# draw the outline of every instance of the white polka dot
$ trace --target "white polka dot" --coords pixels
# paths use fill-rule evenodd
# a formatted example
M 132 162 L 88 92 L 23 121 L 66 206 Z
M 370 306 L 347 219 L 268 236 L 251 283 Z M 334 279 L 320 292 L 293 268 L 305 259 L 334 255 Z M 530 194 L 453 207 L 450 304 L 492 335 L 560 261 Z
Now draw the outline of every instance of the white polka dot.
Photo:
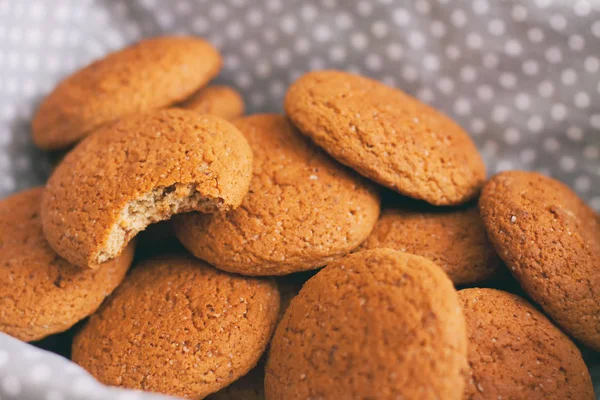
M 358 14 L 364 17 L 371 15 L 372 11 L 372 6 L 369 2 L 365 0 L 366 1 L 360 1 L 357 5 L 357 10 Z
M 533 149 L 525 149 L 521 151 L 520 155 L 520 159 L 522 163 L 528 164 L 532 163 L 537 157 L 536 151 Z
M 432 54 L 427 54 L 423 59 L 423 64 L 424 68 L 430 71 L 435 71 L 439 70 L 440 66 L 440 62 L 438 57 L 436 55 Z
M 459 115 L 463 116 L 469 114 L 471 111 L 471 103 L 468 98 L 460 97 L 455 101 L 454 106 L 454 110 L 457 115 Z
M 499 81 L 501 85 L 505 88 L 512 88 L 516 86 L 517 80 L 515 74 L 508 72 L 502 72 L 504 73 L 500 74 Z
M 581 193 L 582 192 L 587 192 L 589 191 L 591 187 L 591 183 L 590 179 L 586 176 L 580 176 L 575 179 L 574 184 L 575 182 L 575 190 Z
M 242 25 L 237 21 L 231 21 L 226 27 L 226 32 L 227 36 L 233 39 L 237 39 L 241 38 L 244 32 Z
M 156 15 L 156 22 L 157 20 L 159 26 L 163 29 L 169 29 L 173 26 L 174 22 L 174 16 L 165 9 L 161 9 L 161 12 Z M 104 19 L 108 19 L 108 15 L 107 17 L 106 14 L 100 14 L 102 15 Z M 104 21 L 101 23 L 103 25 L 107 23 Z
M 549 81 L 543 81 L 538 85 L 538 89 L 539 93 L 542 97 L 548 98 L 552 96 L 554 93 L 555 89 L 553 83 Z
M 500 36 L 504 35 L 505 31 L 505 24 L 503 20 L 498 19 L 494 19 L 490 21 L 488 25 L 488 29 L 490 33 L 491 34 L 495 36 Z
M 521 138 L 521 134 L 520 134 L 519 130 L 513 127 L 510 127 L 506 129 L 504 136 L 504 138 L 507 144 L 512 145 L 516 144 L 516 143 L 520 142 Z
M 31 368 L 30 375 L 32 382 L 38 384 L 46 381 L 50 378 L 51 374 L 51 370 L 49 366 L 45 364 L 36 364 Z M 29 159 L 24 159 L 27 161 Z
M 269 91 L 272 96 L 276 98 L 282 97 L 285 92 L 285 86 L 282 82 L 278 81 L 274 81 L 270 83 L 269 87 Z
M 557 152 L 560 148 L 560 143 L 554 138 L 549 137 L 551 138 L 546 138 L 543 142 L 543 146 L 546 151 L 552 153 Z
M 483 39 L 478 33 L 472 32 L 467 35 L 466 42 L 468 47 L 472 49 L 479 49 L 481 48 L 483 44 Z
M 254 26 L 256 27 L 261 25 L 263 23 L 264 17 L 264 16 L 261 10 L 257 9 L 252 9 L 248 11 L 246 15 L 246 19 L 249 25 Z M 304 12 L 304 7 L 303 10 Z
M 492 110 L 492 120 L 497 123 L 502 123 L 506 121 L 508 117 L 509 113 L 509 112 L 508 108 L 502 105 L 496 105 Z
M 351 36 L 351 45 L 357 50 L 363 50 L 367 47 L 368 43 L 368 39 L 367 38 L 364 34 L 360 33 L 356 33 Z
M 509 160 L 500 160 L 496 165 L 496 172 L 501 172 L 511 170 L 514 168 L 513 165 L 513 163 Z
M 561 74 L 561 80 L 564 85 L 573 85 L 577 80 L 577 75 L 576 71 L 572 68 L 568 68 L 568 69 L 563 70 Z
M 551 110 L 551 117 L 556 121 L 560 121 L 564 120 L 566 116 L 567 110 L 566 106 L 563 104 L 557 103 L 552 105 Z
M 528 15 L 527 8 L 520 4 L 518 4 L 512 7 L 511 14 L 512 18 L 516 21 L 521 22 L 526 20 Z
M 250 102 L 253 106 L 258 108 L 262 107 L 265 103 L 266 102 L 265 95 L 261 92 L 255 92 L 250 95 Z M 295 80 L 297 79 L 292 79 Z
M 492 87 L 492 86 L 486 84 L 480 85 L 477 89 L 477 97 L 483 101 L 488 101 L 492 99 L 494 95 L 494 91 Z
M 337 5 L 337 0 L 321 0 L 321 2 L 325 8 L 332 9 L 336 7 Z
M 61 22 L 64 21 L 68 20 L 70 16 L 70 8 L 65 4 L 61 4 L 59 3 L 53 7 L 54 12 L 54 16 L 56 20 Z
M 201 16 L 196 16 L 192 22 L 192 27 L 194 31 L 201 34 L 207 32 L 209 28 L 209 23 L 207 19 L 205 17 Z
M 476 118 L 472 120 L 471 119 L 470 130 L 473 134 L 477 135 L 482 134 L 486 127 L 486 124 L 484 120 L 479 118 Z
M 476 80 L 477 76 L 477 70 L 471 65 L 466 65 L 461 68 L 460 72 L 460 76 L 463 82 L 472 82 Z
M 579 35 L 571 35 L 568 40 L 568 44 L 569 48 L 575 51 L 579 51 L 583 49 L 585 45 L 585 41 L 583 37 Z
M 304 5 L 301 9 L 300 13 L 303 19 L 310 22 L 315 20 L 318 14 L 318 12 L 316 8 L 312 5 L 308 4 L 309 5 Z
M 574 99 L 574 104 L 579 108 L 585 108 L 589 107 L 591 101 L 589 95 L 585 92 L 579 92 L 575 94 Z
M 596 129 L 600 129 L 600 114 L 595 114 L 590 116 L 590 123 L 592 127 Z
M 281 19 L 280 23 L 280 27 L 283 32 L 287 34 L 292 34 L 296 32 L 297 26 L 297 21 L 294 16 L 290 15 L 286 15 Z
M 34 20 L 43 20 L 46 15 L 46 11 L 45 4 L 41 1 L 39 1 L 34 3 L 30 4 L 29 16 Z
M 591 8 L 589 1 L 585 0 L 581 0 L 576 2 L 575 3 L 573 7 L 573 8 L 575 15 L 582 17 L 589 15 Z
M 309 66 L 311 70 L 319 70 L 324 69 L 325 64 L 323 60 L 321 58 L 317 57 L 313 57 L 309 62 Z
M 562 156 L 559 161 L 559 164 L 562 170 L 568 172 L 572 172 L 576 166 L 576 162 L 572 157 L 568 156 Z
M 245 43 L 242 47 L 242 51 L 248 56 L 252 58 L 257 57 L 260 51 L 260 50 L 259 46 L 257 42 L 253 40 L 250 40 Z
M 550 17 L 549 21 L 552 28 L 558 31 L 561 31 L 565 29 L 567 25 L 567 21 L 564 15 L 559 14 L 555 14 Z
M 431 10 L 431 7 L 428 1 L 429 0 L 416 0 L 415 3 L 415 10 L 419 13 L 425 15 L 429 14 Z
M 386 48 L 386 52 L 389 58 L 393 60 L 397 60 L 401 58 L 404 54 L 404 50 L 402 46 L 396 43 L 390 43 Z
M 329 27 L 325 25 L 317 25 L 314 30 L 314 36 L 317 41 L 322 43 L 331 40 L 332 35 L 331 31 Z
M 417 97 L 422 101 L 426 103 L 431 103 L 435 98 L 435 96 L 432 90 L 428 88 L 420 88 L 417 93 Z
M 437 83 L 437 85 L 440 91 L 447 95 L 452 93 L 454 90 L 454 83 L 450 78 L 446 77 L 442 77 Z
M 336 15 L 335 20 L 337 27 L 341 29 L 349 29 L 353 24 L 352 16 L 344 12 L 343 12 Z
M 294 44 L 294 51 L 300 54 L 305 54 L 309 52 L 311 46 L 309 40 L 304 37 L 301 37 L 297 38 Z
M 402 78 L 405 80 L 409 82 L 415 82 L 418 77 L 418 70 L 414 67 L 411 65 L 405 65 L 402 70 Z
M 335 46 L 330 49 L 329 54 L 331 60 L 335 62 L 343 62 L 346 58 L 346 51 L 344 47 L 339 46 Z
M 374 36 L 378 38 L 382 38 L 386 37 L 389 31 L 388 25 L 383 21 L 376 21 L 372 24 L 371 29 L 371 31 Z
M 99 390 L 96 386 L 96 382 L 92 378 L 85 376 L 80 377 L 76 378 L 71 387 L 72 392 L 76 395 L 81 397 L 92 394 L 95 390 Z
M 485 67 L 490 69 L 494 69 L 498 66 L 499 62 L 498 56 L 496 54 L 492 53 L 486 53 L 483 57 L 483 58 L 482 62 Z
M 593 23 L 591 27 L 591 31 L 594 36 L 598 38 L 600 38 L 600 20 L 597 20 L 597 21 Z
M 518 40 L 514 39 L 510 39 L 506 42 L 505 47 L 505 51 L 507 55 L 515 57 L 521 54 L 523 49 L 521 44 Z
M 9 355 L 6 351 L 0 350 L 0 368 L 1 368 L 8 364 L 9 359 Z M 8 137 L 8 132 L 7 135 Z
M 63 397 L 62 393 L 52 390 L 51 390 L 46 393 L 46 395 L 45 400 L 64 400 L 64 395 Z
M 584 62 L 584 67 L 588 73 L 597 73 L 600 68 L 600 61 L 597 57 L 593 56 L 587 56 Z
M 276 12 L 282 10 L 283 6 L 280 0 L 268 0 L 267 3 L 267 9 L 272 12 Z M 330 8 L 329 4 L 335 1 L 333 0 L 323 0 L 323 3 L 326 8 Z
M 495 141 L 491 140 L 487 140 L 484 145 L 482 151 L 485 155 L 490 156 L 492 156 L 497 153 L 498 147 L 497 143 Z
M 465 15 L 464 11 L 460 9 L 457 9 L 452 12 L 451 17 L 451 21 L 454 26 L 459 28 L 464 27 L 467 21 L 466 15 Z
M 394 10 L 392 14 L 392 21 L 399 26 L 407 26 L 410 22 L 411 17 L 410 14 L 406 9 L 402 8 L 397 8 L 399 9 Z
M 291 59 L 291 55 L 290 51 L 286 48 L 281 48 L 276 51 L 274 55 L 274 64 L 280 67 L 286 67 L 290 65 Z
M 461 57 L 461 52 L 459 48 L 455 45 L 450 44 L 452 45 L 448 45 L 445 49 L 445 53 L 448 58 L 452 60 L 456 60 Z
M 556 64 L 562 61 L 562 54 L 561 50 L 557 47 L 551 47 L 546 50 L 545 55 L 547 61 L 553 64 Z
M 408 37 L 408 42 L 410 46 L 416 49 L 418 49 L 422 48 L 425 44 L 426 39 L 425 39 L 424 35 L 417 31 L 411 31 Z
M 528 76 L 532 76 L 536 75 L 539 71 L 539 65 L 537 61 L 533 60 L 528 60 L 523 63 L 522 68 L 523 72 Z
M 523 111 L 529 109 L 529 108 L 531 104 L 531 100 L 530 96 L 526 93 L 520 93 L 516 95 L 515 100 L 515 105 L 519 110 Z
M 489 10 L 489 5 L 487 1 L 488 0 L 473 0 L 472 3 L 472 8 L 475 14 L 484 14 L 488 12 Z
M 17 376 L 10 375 L 6 375 L 2 381 L 2 387 L 7 395 L 12 396 L 18 396 L 21 392 L 21 383 Z
M 229 54 L 224 57 L 224 64 L 227 69 L 231 69 L 234 70 L 240 67 L 240 62 L 239 57 L 233 54 Z
M 365 64 L 367 68 L 373 71 L 378 71 L 380 70 L 382 66 L 382 62 L 381 57 L 377 54 L 372 53 L 368 55 L 367 56 L 365 60 Z
M 529 40 L 534 43 L 540 43 L 544 38 L 544 34 L 542 30 L 537 27 L 533 27 L 528 30 L 527 35 Z
M 600 150 L 598 147 L 591 145 L 584 147 L 583 155 L 588 159 L 598 159 L 600 156 Z
M 440 38 L 444 36 L 446 34 L 447 30 L 446 25 L 442 22 L 438 20 L 436 20 L 432 22 L 430 27 L 431 33 L 434 37 Z
M 235 80 L 238 86 L 245 89 L 249 88 L 252 84 L 252 78 L 246 73 L 242 72 L 235 77 Z
M 576 142 L 581 141 L 583 138 L 583 133 L 582 129 L 576 126 L 570 126 L 567 130 L 567 137 L 572 140 Z

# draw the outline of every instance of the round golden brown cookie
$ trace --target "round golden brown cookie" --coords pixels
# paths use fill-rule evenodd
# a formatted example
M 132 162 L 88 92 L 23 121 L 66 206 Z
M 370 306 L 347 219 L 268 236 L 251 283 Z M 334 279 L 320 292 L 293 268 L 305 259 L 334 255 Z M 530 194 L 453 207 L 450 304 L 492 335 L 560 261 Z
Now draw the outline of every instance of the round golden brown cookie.
M 470 372 L 466 382 L 465 400 L 502 399 L 526 399 L 530 400 L 563 399 L 595 400 L 591 379 L 580 352 L 571 340 L 530 304 L 518 296 L 497 290 L 475 288 L 458 291 L 467 325 Z
M 32 122 L 33 139 L 37 146 L 48 150 L 64 148 L 75 143 L 102 125 L 130 114 L 168 106 L 185 99 L 219 73 L 221 65 L 221 59 L 218 51 L 207 42 L 199 38 L 182 36 L 167 36 L 143 40 L 138 43 L 107 56 L 91 64 L 62 81 L 48 97 L 42 102 Z
M 576 338 L 597 351 L 600 350 L 600 224 L 595 217 L 595 213 L 570 189 L 562 183 L 534 172 L 511 171 L 497 174 L 484 187 L 479 202 L 479 209 L 490 240 L 512 273 L 532 299 L 539 303 L 555 322 Z
M 182 104 L 181 107 L 195 111 L 202 114 L 212 114 L 230 120 L 240 117 L 244 114 L 245 108 L 244 102 L 240 93 L 231 87 L 223 85 L 214 85 L 203 88 L 193 95 Z
M 198 114 L 189 110 L 167 109 L 132 115 L 101 128 L 83 141 L 68 154 L 49 179 L 42 206 L 42 224 L 49 242 L 56 252 L 74 264 L 84 267 L 92 267 L 118 255 L 127 242 L 149 224 L 167 219 L 173 214 L 192 211 L 210 212 L 230 210 L 238 206 L 247 192 L 251 180 L 252 152 L 245 138 L 233 125 L 218 117 Z
M 243 118 L 233 122 L 246 137 L 254 152 L 253 175 L 249 192 L 238 209 L 228 213 L 183 215 L 174 220 L 176 235 L 186 248 L 198 257 L 221 269 L 246 275 L 279 275 L 320 267 L 332 260 L 343 256 L 359 245 L 369 234 L 379 215 L 379 198 L 373 186 L 357 175 L 337 163 L 299 134 L 284 116 L 273 114 L 262 114 Z
M 60 258 L 49 246 L 43 234 L 39 213 L 43 189 L 35 188 L 14 195 L 0 201 L 0 331 L 24 341 L 34 341 L 66 330 L 96 310 L 105 298 L 109 294 L 117 287 L 124 277 L 133 257 L 134 247 L 132 243 L 119 257 L 104 264 L 96 270 L 81 269 Z
M 503 268 L 502 263 L 488 239 L 476 206 L 458 209 L 425 207 L 390 207 L 384 210 L 370 235 L 360 247 L 360 249 L 389 248 L 425 257 L 432 261 L 446 272 L 455 285 L 470 284 L 489 280 L 500 275 Z
M 389 249 L 376 249 L 356 253 L 331 263 L 306 282 L 299 294 L 292 301 L 276 331 L 271 344 L 266 370 L 265 385 L 266 396 L 269 400 L 318 398 L 329 399 L 364 398 L 393 399 L 462 399 L 464 388 L 464 376 L 467 366 L 466 329 L 457 294 L 445 273 L 430 261 L 424 258 Z
M 140 264 L 74 338 L 72 358 L 101 382 L 110 385 L 162 393 L 180 397 L 202 398 L 224 387 L 249 372 L 256 364 L 267 345 L 276 323 L 280 299 L 276 284 L 269 280 L 243 277 L 219 271 L 201 261 L 185 255 L 165 255 Z
M 285 111 L 297 127 L 317 144 L 339 161 L 378 183 L 411 197 L 424 200 L 434 205 L 454 205 L 464 203 L 477 195 L 485 179 L 485 166 L 475 146 L 467 134 L 451 119 L 403 92 L 367 78 L 339 71 L 330 70 L 307 73 L 292 84 L 285 97 Z

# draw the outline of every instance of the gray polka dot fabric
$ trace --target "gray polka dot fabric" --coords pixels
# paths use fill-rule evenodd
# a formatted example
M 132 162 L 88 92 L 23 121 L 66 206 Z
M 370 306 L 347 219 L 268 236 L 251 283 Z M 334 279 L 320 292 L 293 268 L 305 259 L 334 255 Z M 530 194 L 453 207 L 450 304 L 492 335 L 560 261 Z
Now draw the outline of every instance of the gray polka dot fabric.
M 217 81 L 233 85 L 243 93 L 250 113 L 280 110 L 287 86 L 305 71 L 327 68 L 343 69 L 376 78 L 410 93 L 451 115 L 470 133 L 484 156 L 490 174 L 514 168 L 540 171 L 570 184 L 596 211 L 600 209 L 600 0 L 469 0 L 358 0 L 195 0 L 97 0 L 0 0 L 0 196 L 45 182 L 49 171 L 48 155 L 31 146 L 29 124 L 38 102 L 64 77 L 102 55 L 145 37 L 169 33 L 195 34 L 209 39 L 224 55 L 224 67 Z M 138 393 L 115 392 L 96 383 L 80 369 L 65 360 L 16 341 L 0 334 L 0 399 L 71 399 L 158 398 Z M 600 372 L 597 355 L 589 355 L 591 371 L 600 393 Z

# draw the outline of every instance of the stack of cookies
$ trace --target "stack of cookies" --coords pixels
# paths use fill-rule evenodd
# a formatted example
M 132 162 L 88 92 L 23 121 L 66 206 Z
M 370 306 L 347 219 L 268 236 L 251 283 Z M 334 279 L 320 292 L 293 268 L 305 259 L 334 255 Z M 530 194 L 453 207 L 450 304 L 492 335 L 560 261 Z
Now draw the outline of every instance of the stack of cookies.
M 162 37 L 143 41 L 91 64 L 63 81 L 40 105 L 32 124 L 33 141 L 42 149 L 65 153 L 45 186 L 18 193 L 0 202 L 0 331 L 30 343 L 67 330 L 86 318 L 73 338 L 71 358 L 104 384 L 199 399 L 595 399 L 590 376 L 578 347 L 600 352 L 600 219 L 570 188 L 548 177 L 525 171 L 503 172 L 486 181 L 485 164 L 467 133 L 448 117 L 399 90 L 364 77 L 332 70 L 306 73 L 290 86 L 285 97 L 285 114 L 244 115 L 244 101 L 233 87 L 206 85 L 220 72 L 221 56 L 209 43 L 194 37 Z

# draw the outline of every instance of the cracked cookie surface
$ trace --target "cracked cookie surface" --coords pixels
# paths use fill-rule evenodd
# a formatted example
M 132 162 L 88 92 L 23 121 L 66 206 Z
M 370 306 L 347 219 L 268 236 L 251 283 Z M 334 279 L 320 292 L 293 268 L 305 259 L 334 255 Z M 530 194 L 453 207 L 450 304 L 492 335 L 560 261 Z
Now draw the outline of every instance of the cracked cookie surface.
M 121 256 L 104 264 L 96 270 L 82 269 L 73 265 L 56 254 L 48 244 L 43 234 L 40 218 L 40 210 L 43 188 L 40 187 L 21 192 L 0 201 L 0 331 L 24 341 L 34 341 L 56 333 L 63 332 L 96 310 L 102 302 L 119 284 L 123 280 L 133 258 L 134 247 L 131 243 Z
M 474 288 L 458 291 L 467 325 L 469 357 L 469 372 L 466 383 L 465 400 L 502 399 L 506 400 L 517 399 L 539 400 L 554 399 L 591 400 L 595 399 L 590 375 L 579 351 L 575 344 L 540 312 L 522 298 L 499 290 Z
M 165 255 L 145 262 L 135 268 L 131 274 L 74 338 L 72 359 L 104 384 L 199 399 L 224 387 L 247 373 L 256 365 L 270 338 L 278 316 L 280 299 L 276 284 L 269 280 L 243 277 L 219 271 L 201 261 L 186 255 Z
M 383 210 L 379 219 L 368 238 L 362 243 L 359 249 L 388 248 L 422 256 L 432 261 L 446 272 L 455 285 L 462 285 L 485 281 L 501 276 L 505 268 L 488 238 L 476 205 L 463 208 L 446 208 L 389 206 Z
M 479 202 L 479 208 L 489 238 L 503 260 L 529 296 L 544 309 L 549 316 L 569 334 L 595 350 L 600 350 L 600 225 L 593 210 L 589 207 L 566 185 L 537 173 L 521 171 L 508 171 L 495 175 L 484 187 Z
M 454 205 L 464 203 L 476 196 L 485 180 L 485 166 L 472 140 L 457 124 L 448 117 L 399 90 L 370 79 L 339 71 L 328 70 L 307 73 L 291 85 L 286 95 L 284 107 L 287 115 L 298 128 L 337 160 L 382 185 L 414 198 L 424 200 L 435 205 Z
M 293 299 L 276 331 L 271 344 L 266 370 L 265 391 L 268 399 L 346 398 L 415 399 L 462 399 L 467 356 L 465 324 L 457 294 L 445 273 L 430 261 L 424 258 L 389 249 L 376 249 L 356 253 L 331 263 L 306 282 L 298 295 Z
M 180 241 L 196 256 L 223 270 L 249 275 L 279 275 L 321 267 L 330 261 L 345 255 L 358 246 L 369 234 L 379 215 L 379 197 L 374 187 L 361 177 L 337 163 L 300 134 L 283 115 L 263 114 L 238 119 L 233 123 L 245 136 L 254 152 L 253 171 L 249 192 L 238 209 L 221 214 L 185 214 L 174 219 L 175 231 Z
M 101 126 L 130 114 L 162 108 L 185 99 L 215 76 L 221 68 L 221 58 L 217 50 L 207 42 L 199 38 L 187 36 L 166 36 L 143 40 L 125 49 L 110 54 L 71 75 L 61 82 L 48 97 L 43 100 L 34 117 L 32 124 L 33 140 L 39 147 L 49 150 L 62 149 L 74 144 Z
M 133 115 L 99 129 L 71 151 L 54 171 L 47 184 L 42 207 L 43 228 L 50 244 L 61 256 L 79 266 L 93 268 L 100 262 L 118 253 L 124 244 L 149 224 L 167 219 L 173 214 L 195 210 L 205 212 L 226 211 L 238 206 L 247 192 L 250 182 L 252 166 L 252 151 L 243 135 L 230 123 L 218 117 L 198 114 L 190 110 L 168 109 Z

